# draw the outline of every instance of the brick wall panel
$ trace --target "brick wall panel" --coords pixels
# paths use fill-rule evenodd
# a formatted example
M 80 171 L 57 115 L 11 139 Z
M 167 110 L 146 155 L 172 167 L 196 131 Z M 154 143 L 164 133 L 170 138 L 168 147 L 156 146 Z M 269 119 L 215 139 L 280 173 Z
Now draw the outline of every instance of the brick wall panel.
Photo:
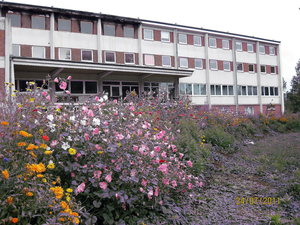
M 55 59 L 57 59 L 58 61 L 59 57 L 58 52 L 58 48 L 55 48 Z
M 21 45 L 21 56 L 24 57 L 32 57 L 32 46 L 30 45 Z
M 247 43 L 246 42 L 242 42 L 242 50 L 247 52 Z
M 73 61 L 81 61 L 81 50 L 79 49 L 71 49 L 71 56 L 72 54 L 71 59 Z
M 4 94 L 5 86 L 4 81 L 5 83 L 5 68 L 0 68 L 0 94 L 4 93 L 2 94 Z
M 270 54 L 269 46 L 265 46 L 265 54 Z
M 217 38 L 216 40 L 217 44 L 217 48 L 222 48 L 223 47 L 222 44 L 222 39 Z
M 92 31 L 93 34 L 97 35 L 97 21 L 93 21 L 93 33 Z
M 50 30 L 50 17 L 45 17 L 45 30 Z
M 142 28 L 142 39 L 144 39 L 144 28 Z
M 218 70 L 224 70 L 223 65 L 223 61 L 219 60 L 217 61 L 218 63 Z
M 193 39 L 193 35 L 187 34 L 187 44 L 189 45 L 193 45 L 194 43 Z
M 31 16 L 28 14 L 22 14 L 21 17 L 21 27 L 24 28 L 31 28 Z
M 206 69 L 206 59 L 203 59 L 203 69 Z
M 161 41 L 161 31 L 159 30 L 154 30 L 153 33 L 154 37 L 154 41 Z
M 173 56 L 171 56 L 171 67 L 175 67 L 175 57 Z
M 54 30 L 57 31 L 58 31 L 58 18 L 55 18 L 54 21 Z
M 195 63 L 194 58 L 188 58 L 188 68 L 195 68 Z
M 154 55 L 155 66 L 162 66 L 162 55 Z
M 244 65 L 244 72 L 249 72 L 249 67 L 248 66 L 249 64 L 248 63 L 244 63 L 243 67 Z
M 232 72 L 234 68 L 233 66 L 233 62 L 230 62 L 230 67 Z
M 203 36 L 201 36 L 201 40 L 202 46 L 205 46 L 205 37 Z
M 78 33 L 80 32 L 79 26 L 80 27 L 79 25 L 80 21 L 78 20 L 72 19 L 71 22 L 71 32 Z
M 279 74 L 278 70 L 278 66 L 276 66 L 276 74 Z
M 45 47 L 45 51 L 46 53 L 45 57 L 48 59 L 50 59 L 50 47 Z
M 116 25 L 116 30 L 115 31 L 116 37 L 124 37 L 124 33 L 123 28 L 121 25 L 117 24 Z
M 138 39 L 138 27 L 134 27 L 134 39 Z M 143 33 L 143 32 L 142 32 Z M 143 34 L 142 35 L 143 35 Z
M 5 30 L 0 30 L 0 56 L 5 56 Z
M 256 52 L 256 44 L 253 44 L 253 48 L 255 54 Z
M 254 64 L 255 69 L 255 73 L 257 73 L 257 64 Z
M 93 61 L 94 63 L 98 63 L 98 50 L 93 50 Z
M 135 64 L 138 65 L 139 65 L 139 54 L 138 53 L 134 53 L 135 55 Z
M 170 42 L 173 43 L 174 43 L 174 32 L 170 32 Z
M 275 55 L 277 55 L 277 47 L 274 47 L 275 51 Z
M 267 74 L 271 74 L 271 66 L 270 65 L 266 65 L 266 72 Z
M 120 64 L 124 64 L 125 63 L 124 60 L 124 52 L 116 52 L 116 63 Z
M 229 49 L 233 50 L 232 49 L 232 42 L 233 41 L 229 40 Z

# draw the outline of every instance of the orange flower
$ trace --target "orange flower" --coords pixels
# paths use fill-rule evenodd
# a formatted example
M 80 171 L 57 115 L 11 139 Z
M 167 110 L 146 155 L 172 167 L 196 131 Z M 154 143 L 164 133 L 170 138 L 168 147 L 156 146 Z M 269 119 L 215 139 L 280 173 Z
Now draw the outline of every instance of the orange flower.
M 7 200 L 7 204 L 13 204 L 13 197 L 8 197 Z
M 33 193 L 31 192 L 27 192 L 26 195 L 30 197 L 31 196 L 33 196 Z
M 27 148 L 25 149 L 27 150 L 31 150 L 36 149 L 39 147 L 33 144 L 29 144 Z
M 63 209 L 68 209 L 69 208 L 68 204 L 64 201 L 63 200 L 60 204 Z
M 24 131 L 20 131 L 19 133 L 21 136 L 28 137 L 32 137 L 32 135 Z
M 3 170 L 5 171 L 2 171 L 2 176 L 3 174 L 4 179 L 8 179 L 9 178 L 9 174 L 7 170 Z
M 38 157 L 32 152 L 34 151 L 30 151 L 30 155 L 34 158 Z
M 13 218 L 12 221 L 13 223 L 17 223 L 18 221 L 18 219 L 17 218 Z
M 4 121 L 2 121 L 1 124 L 5 126 L 8 125 L 8 122 Z
M 24 146 L 26 146 L 26 143 L 24 142 L 20 142 L 16 145 L 19 147 Z
M 40 143 L 39 148 L 46 149 L 47 147 L 47 145 L 45 144 Z

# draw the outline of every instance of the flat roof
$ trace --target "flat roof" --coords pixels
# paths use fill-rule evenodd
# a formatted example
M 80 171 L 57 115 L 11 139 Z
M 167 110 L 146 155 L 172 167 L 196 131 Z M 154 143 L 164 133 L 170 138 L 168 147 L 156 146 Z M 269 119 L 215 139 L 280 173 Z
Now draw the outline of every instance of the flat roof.
M 28 10 L 48 12 L 55 12 L 65 14 L 69 14 L 75 16 L 80 16 L 100 18 L 105 20 L 116 21 L 124 23 L 128 22 L 129 23 L 134 23 L 138 24 L 143 23 L 157 25 L 168 26 L 174 28 L 192 30 L 202 32 L 222 35 L 234 37 L 244 39 L 257 40 L 274 43 L 278 44 L 282 43 L 279 41 L 262 38 L 252 36 L 233 33 L 215 30 L 196 27 L 191 26 L 174 24 L 137 18 L 138 19 L 128 17 L 118 16 L 106 14 L 89 12 L 85 11 L 67 9 L 52 7 L 34 5 L 18 3 L 10 2 L 0 2 L 0 8 L 6 7 L 9 9 L 17 9 Z

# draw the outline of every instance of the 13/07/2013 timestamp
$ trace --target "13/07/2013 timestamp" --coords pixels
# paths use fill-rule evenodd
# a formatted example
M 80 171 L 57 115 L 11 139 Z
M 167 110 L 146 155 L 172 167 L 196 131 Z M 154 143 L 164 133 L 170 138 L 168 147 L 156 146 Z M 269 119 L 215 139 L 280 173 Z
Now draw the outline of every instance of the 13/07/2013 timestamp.
M 255 204 L 264 205 L 271 205 L 280 204 L 280 198 L 262 197 L 246 197 L 248 198 L 241 197 L 243 198 L 237 197 L 236 200 L 236 205 L 245 204 L 249 204 L 251 205 Z

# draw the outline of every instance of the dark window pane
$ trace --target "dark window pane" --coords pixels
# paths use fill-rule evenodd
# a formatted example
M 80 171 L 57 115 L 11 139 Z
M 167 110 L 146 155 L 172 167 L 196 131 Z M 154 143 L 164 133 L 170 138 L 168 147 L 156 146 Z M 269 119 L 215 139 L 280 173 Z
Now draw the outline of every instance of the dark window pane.
M 150 87 L 144 87 L 144 92 L 148 93 L 149 91 L 150 93 Z
M 215 86 L 213 85 L 210 86 L 211 94 L 211 95 L 215 95 Z
M 242 95 L 246 95 L 246 86 L 242 86 Z
M 83 81 L 71 81 L 71 93 L 82 94 L 83 94 Z
M 104 25 L 104 35 L 113 36 L 115 36 L 115 26 L 113 25 Z
M 249 64 L 249 72 L 254 72 L 254 65 L 253 64 Z
M 93 34 L 92 33 L 92 22 L 85 22 L 81 21 L 80 25 L 81 23 L 81 33 Z
M 133 91 L 137 94 L 139 94 L 139 87 L 135 86 L 133 86 L 132 88 L 131 86 L 131 91 Z
M 269 95 L 269 87 L 265 87 L 265 95 Z
M 200 85 L 198 84 L 193 84 L 193 94 L 196 95 L 200 95 Z
M 61 31 L 71 31 L 71 20 L 62 19 L 58 19 L 58 30 Z
M 263 87 L 261 87 L 261 95 L 265 95 L 265 88 Z
M 20 14 L 7 14 L 6 17 L 11 19 L 11 26 L 14 27 L 21 27 L 21 18 Z
M 144 86 L 150 86 L 150 83 L 148 82 L 144 82 Z M 123 83 L 124 83 L 124 82 L 123 81 Z
M 124 37 L 134 38 L 134 28 L 128 27 L 124 27 Z
M 117 87 L 112 87 L 112 97 L 119 97 L 120 95 L 120 91 L 119 86 Z
M 158 96 L 159 91 L 159 87 L 152 87 L 153 96 L 156 97 Z
M 179 87 L 180 91 L 180 94 L 183 95 L 185 94 L 185 84 L 180 83 Z
M 228 90 L 228 87 L 226 86 L 222 86 L 222 91 L 223 95 L 228 95 L 227 91 L 228 92 L 227 88 Z
M 125 53 L 125 63 L 134 63 L 134 54 L 132 53 Z
M 159 83 L 151 83 L 151 86 L 159 86 Z
M 120 85 L 120 82 L 108 81 L 103 81 L 103 86 L 104 84 L 115 85 Z
M 97 82 L 87 81 L 85 83 L 85 93 L 97 93 Z
M 241 95 L 241 86 L 238 86 L 238 95 Z
M 252 87 L 253 86 L 248 86 L 248 95 L 252 95 L 252 89 L 253 91 Z
M 103 92 L 108 94 L 108 98 L 109 97 L 111 96 L 110 87 L 111 86 L 103 86 Z
M 115 62 L 115 56 L 114 52 L 106 52 L 106 62 Z
M 29 88 L 29 84 L 27 83 L 32 82 L 34 81 L 32 79 L 31 81 L 25 80 L 19 80 L 19 86 L 20 90 L 18 91 L 22 92 L 26 92 L 26 89 Z
M 138 82 L 122 82 L 122 85 L 138 85 Z M 150 85 L 145 85 L 145 84 L 144 82 L 144 86 L 148 86 Z M 150 84 L 149 82 L 148 84 Z
M 206 85 L 205 84 L 201 84 L 201 95 L 206 95 Z
M 45 29 L 45 17 L 37 16 L 32 16 L 32 28 L 41 29 Z
M 220 85 L 216 85 L 216 95 L 221 95 L 221 86 Z
M 85 61 L 92 61 L 92 51 L 90 50 L 82 50 L 82 60 Z
M 186 94 L 188 95 L 192 95 L 192 84 L 186 84 Z
M 270 87 L 270 95 L 273 96 L 274 94 L 274 87 Z
M 278 87 L 275 87 L 275 96 L 278 96 Z
M 122 86 L 122 96 L 123 98 L 127 96 L 128 93 L 130 93 L 130 86 Z
M 257 95 L 257 87 L 253 87 L 253 95 Z
M 35 82 L 37 87 L 40 87 L 44 89 L 48 89 L 48 83 L 46 80 L 44 85 L 43 80 L 36 80 Z
M 229 95 L 233 95 L 234 94 L 233 91 L 233 86 L 228 86 L 229 91 Z

